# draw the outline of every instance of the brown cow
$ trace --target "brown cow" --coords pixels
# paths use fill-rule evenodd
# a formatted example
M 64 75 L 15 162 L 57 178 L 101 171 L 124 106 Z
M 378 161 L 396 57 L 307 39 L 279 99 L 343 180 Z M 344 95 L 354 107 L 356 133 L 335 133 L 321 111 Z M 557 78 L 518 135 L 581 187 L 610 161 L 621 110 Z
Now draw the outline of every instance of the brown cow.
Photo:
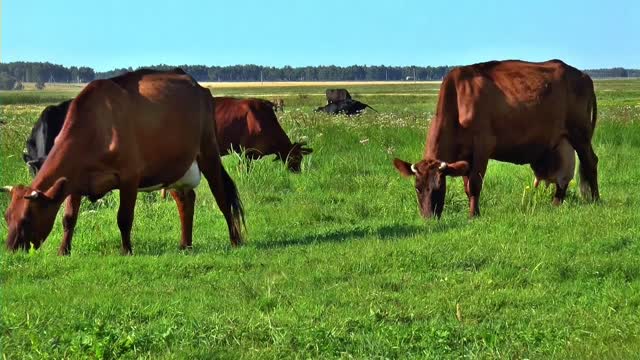
M 446 176 L 462 176 L 469 201 L 471 216 L 479 215 L 479 198 L 489 158 L 517 164 L 531 164 L 537 174 L 547 174 L 558 170 L 555 159 L 562 151 L 557 148 L 566 140 L 577 153 L 580 161 L 581 192 L 596 201 L 599 197 L 597 178 L 597 157 L 593 150 L 591 142 L 596 122 L 597 105 L 592 81 L 589 76 L 559 60 L 537 63 L 518 61 L 496 61 L 455 68 L 444 78 L 440 91 L 436 114 L 429 130 L 423 159 L 415 165 L 395 158 L 394 165 L 403 176 L 416 176 L 415 186 L 422 215 L 426 217 L 440 216 L 443 209 L 446 190 Z M 561 183 L 554 196 L 554 203 L 558 204 L 563 201 L 567 186 Z
M 120 205 L 117 218 L 122 238 L 122 252 L 129 255 L 132 250 L 130 236 L 137 193 L 164 188 L 172 189 L 172 194 L 177 203 L 182 227 L 181 248 L 191 247 L 195 193 L 193 189 L 197 186 L 203 173 L 227 223 L 232 245 L 239 245 L 242 240 L 243 210 L 235 185 L 222 166 L 212 119 L 214 115 L 211 93 L 182 71 L 166 72 L 140 70 L 110 79 L 92 81 L 71 103 L 63 127 L 41 169 L 30 186 L 17 186 L 10 189 L 12 198 L 6 214 L 9 230 L 6 244 L 9 249 L 28 249 L 32 243 L 37 249 L 50 233 L 57 212 L 63 200 L 69 196 L 63 222 L 65 233 L 59 254 L 69 254 L 71 247 L 71 237 L 78 213 L 81 195 L 95 201 L 114 189 L 119 189 Z
M 312 149 L 304 147 L 307 143 L 301 142 L 292 143 L 280 125 L 269 101 L 258 99 L 240 99 L 228 97 L 215 97 L 215 111 L 216 115 L 215 119 L 219 144 L 222 155 L 234 151 L 240 152 L 244 150 L 247 158 L 254 159 L 273 154 L 286 163 L 290 171 L 300 172 L 303 155 L 310 154 Z

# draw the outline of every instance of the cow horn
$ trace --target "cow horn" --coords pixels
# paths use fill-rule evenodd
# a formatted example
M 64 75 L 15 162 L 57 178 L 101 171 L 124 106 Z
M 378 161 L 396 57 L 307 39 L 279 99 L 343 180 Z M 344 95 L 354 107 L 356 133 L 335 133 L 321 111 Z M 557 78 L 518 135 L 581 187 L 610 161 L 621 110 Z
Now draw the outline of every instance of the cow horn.
M 37 199 L 39 195 L 39 192 L 35 190 L 31 190 L 33 191 L 29 194 L 24 196 L 25 199 Z
M 11 192 L 13 190 L 13 186 L 5 186 L 1 188 L 0 187 L 0 192 Z
M 411 171 L 415 174 L 419 173 L 418 172 L 416 166 L 415 168 L 415 164 L 412 164 L 411 167 Z
M 439 170 L 443 170 L 447 168 L 447 166 L 448 166 L 446 162 L 443 161 L 443 163 L 442 161 L 439 167 Z

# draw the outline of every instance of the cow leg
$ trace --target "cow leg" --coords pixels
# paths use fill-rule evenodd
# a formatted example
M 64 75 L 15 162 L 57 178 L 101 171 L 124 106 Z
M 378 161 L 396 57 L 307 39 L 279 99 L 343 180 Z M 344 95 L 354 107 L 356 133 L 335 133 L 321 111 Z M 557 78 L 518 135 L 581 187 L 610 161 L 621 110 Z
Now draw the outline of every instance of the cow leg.
M 58 255 L 69 255 L 71 250 L 71 244 L 75 226 L 77 222 L 77 218 L 79 213 L 79 209 L 81 201 L 81 196 L 77 195 L 71 195 L 66 198 L 63 222 L 62 220 L 64 232 L 62 242 L 58 251 Z
M 469 202 L 471 201 L 471 194 L 469 186 L 469 177 L 467 176 L 463 176 L 463 183 L 465 192 L 468 198 Z
M 134 186 L 128 185 L 120 187 L 120 204 L 118 212 L 118 226 L 121 232 L 122 244 L 122 255 L 128 255 L 132 254 L 131 232 L 137 195 L 137 181 L 133 182 Z
M 588 198 L 590 197 L 593 202 L 599 200 L 599 191 L 597 177 L 597 168 L 598 158 L 594 151 L 590 142 L 588 142 L 574 147 L 580 161 L 579 167 L 580 189 L 583 197 Z
M 556 206 L 560 206 L 563 202 L 566 196 L 567 188 L 568 188 L 568 184 L 564 184 L 564 185 L 556 183 L 556 189 L 553 200 L 553 205 Z
M 187 190 L 173 190 L 170 192 L 176 203 L 178 210 L 182 227 L 181 232 L 182 238 L 181 236 L 180 249 L 192 248 L 192 232 L 193 226 L 194 208 L 196 195 L 194 189 L 189 189 Z
M 469 204 L 470 208 L 469 213 L 469 217 L 479 216 L 480 212 L 479 207 L 480 195 L 482 188 L 483 180 L 488 163 L 488 157 L 476 156 L 475 154 L 472 167 L 469 173 L 468 179 L 465 184 L 465 191 L 469 198 Z
M 222 166 L 221 159 L 214 151 L 212 156 L 204 156 L 198 159 L 198 164 L 203 174 L 207 180 L 211 191 L 218 205 L 224 216 L 228 226 L 229 234 L 232 246 L 237 246 L 241 245 L 242 241 L 240 223 L 242 216 L 241 205 L 234 184 Z

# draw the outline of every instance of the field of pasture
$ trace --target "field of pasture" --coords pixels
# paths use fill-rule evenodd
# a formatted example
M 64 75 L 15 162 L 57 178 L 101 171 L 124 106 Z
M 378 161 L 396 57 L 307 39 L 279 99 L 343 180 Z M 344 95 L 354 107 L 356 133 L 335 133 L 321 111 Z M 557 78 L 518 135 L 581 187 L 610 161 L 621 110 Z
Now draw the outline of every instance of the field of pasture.
M 226 86 L 207 85 L 217 95 L 284 98 L 286 111 L 278 117 L 292 140 L 306 140 L 315 151 L 304 160 L 302 174 L 290 174 L 283 165 L 268 158 L 256 162 L 249 173 L 238 156 L 226 156 L 224 164 L 237 185 L 247 213 L 247 245 L 236 250 L 230 247 L 225 222 L 205 183 L 198 186 L 192 251 L 179 251 L 180 226 L 175 203 L 154 193 L 139 194 L 133 230 L 133 256 L 120 256 L 120 236 L 116 221 L 118 195 L 112 193 L 96 203 L 83 201 L 70 257 L 56 256 L 62 235 L 61 212 L 51 235 L 40 250 L 13 254 L 0 249 L 0 349 L 5 359 L 48 358 L 576 358 L 634 358 L 640 353 L 640 80 L 596 82 L 599 115 L 594 144 L 599 159 L 600 203 L 582 201 L 576 183 L 571 184 L 565 204 L 557 208 L 551 205 L 552 189 L 530 189 L 534 177 L 529 167 L 490 162 L 481 197 L 481 217 L 470 221 L 461 179 L 450 179 L 444 212 L 441 221 L 420 219 L 411 180 L 401 178 L 390 162 L 396 157 L 415 162 L 422 154 L 427 126 L 434 112 L 439 83 L 348 84 L 352 96 L 378 109 L 353 118 L 315 114 L 311 109 L 323 105 L 326 84 Z M 0 185 L 31 182 L 22 158 L 25 138 L 43 108 L 76 95 L 82 87 L 47 87 L 45 91 L 0 92 Z M 6 209 L 9 196 L 0 193 L 0 208 Z M 4 241 L 8 229 L 2 220 L 0 238 Z

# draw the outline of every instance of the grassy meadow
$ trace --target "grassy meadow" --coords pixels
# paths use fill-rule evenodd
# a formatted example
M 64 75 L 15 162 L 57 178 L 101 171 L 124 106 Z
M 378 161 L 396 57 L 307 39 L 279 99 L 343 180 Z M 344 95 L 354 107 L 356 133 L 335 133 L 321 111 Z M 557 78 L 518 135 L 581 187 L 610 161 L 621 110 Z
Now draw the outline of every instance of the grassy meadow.
M 263 158 L 247 173 L 240 157 L 228 155 L 223 163 L 238 186 L 247 216 L 247 244 L 232 250 L 223 218 L 205 184 L 198 186 L 192 251 L 179 251 L 180 225 L 174 201 L 161 199 L 158 193 L 139 194 L 133 230 L 134 256 L 120 256 L 120 236 L 116 221 L 118 198 L 114 193 L 95 203 L 83 201 L 70 257 L 55 255 L 62 237 L 61 210 L 53 232 L 40 250 L 14 254 L 0 249 L 0 349 L 5 359 L 82 358 L 507 358 L 638 358 L 640 343 L 640 80 L 596 82 L 599 116 L 594 143 L 598 157 L 601 202 L 591 205 L 580 198 L 576 183 L 570 187 L 565 204 L 557 208 L 551 205 L 552 189 L 531 189 L 533 174 L 529 167 L 490 162 L 481 197 L 481 218 L 468 220 L 468 204 L 460 179 L 450 179 L 443 219 L 426 221 L 419 216 L 412 181 L 400 177 L 390 162 L 396 157 L 415 162 L 422 154 L 428 122 L 434 112 L 439 85 L 432 83 L 382 84 L 349 84 L 351 95 L 377 109 L 353 118 L 315 114 L 311 109 L 323 105 L 327 84 L 291 86 L 266 85 L 210 87 L 215 95 L 248 96 L 285 99 L 285 112 L 278 115 L 291 140 L 306 140 L 315 151 L 304 160 L 302 174 L 290 174 L 282 164 Z M 43 91 L 0 92 L 0 185 L 31 182 L 21 156 L 26 138 L 43 107 L 77 95 L 79 87 L 50 88 Z M 0 208 L 6 209 L 9 196 L 0 194 Z M 7 226 L 2 220 L 0 239 L 6 239 Z

